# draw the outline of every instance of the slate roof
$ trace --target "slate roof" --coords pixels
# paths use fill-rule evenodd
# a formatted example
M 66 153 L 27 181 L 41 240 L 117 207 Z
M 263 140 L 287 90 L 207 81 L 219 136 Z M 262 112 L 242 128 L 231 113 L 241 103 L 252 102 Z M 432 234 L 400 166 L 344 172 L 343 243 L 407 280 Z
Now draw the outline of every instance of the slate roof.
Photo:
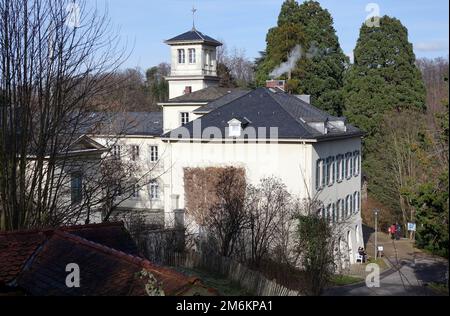
M 136 275 L 144 269 L 152 273 L 161 284 L 166 295 L 182 295 L 193 291 L 205 289 L 196 277 L 187 277 L 171 269 L 156 265 L 141 257 L 120 250 L 137 252 L 137 248 L 129 245 L 130 239 L 124 237 L 129 236 L 122 224 L 107 224 L 67 227 L 54 230 L 4 233 L 0 233 L 0 288 L 7 286 L 23 290 L 27 295 L 42 296 L 89 296 L 93 295 L 116 296 L 140 296 L 145 295 L 145 280 L 141 279 Z M 67 288 L 65 281 L 67 276 L 66 267 L 70 263 L 76 263 L 80 267 L 81 287 L 77 288 Z M 214 290 L 206 290 L 211 294 L 215 294 Z M 111 248 L 116 245 L 119 249 Z M 101 235 L 110 235 L 107 237 Z
M 235 91 L 239 89 L 227 88 L 211 86 L 204 89 L 200 90 L 187 94 L 174 98 L 173 98 L 163 104 L 178 103 L 190 103 L 188 102 L 197 103 L 205 103 L 209 102 L 214 101 Z
M 194 28 L 193 29 L 189 31 L 174 37 L 170 39 L 165 41 L 165 43 L 170 44 L 182 43 L 184 42 L 189 43 L 193 42 L 206 43 L 210 44 L 214 46 L 222 46 L 222 43 L 211 37 L 202 33 Z
M 251 92 L 250 90 L 238 89 L 233 89 L 235 90 L 231 90 L 226 94 L 218 99 L 214 100 L 210 102 L 206 105 L 194 111 L 194 113 L 199 114 L 203 114 L 208 113 L 219 108 L 220 107 L 233 101 Z
M 92 124 L 86 131 L 86 133 L 90 133 L 108 135 L 129 135 L 160 136 L 163 131 L 163 112 L 121 112 L 119 113 L 92 113 L 91 116 L 95 118 L 95 124 Z
M 171 132 L 165 134 L 162 138 L 199 138 L 194 135 L 194 125 L 196 121 L 201 120 L 201 132 L 210 127 L 218 128 L 221 132 L 221 138 L 229 138 L 225 130 L 228 126 L 228 122 L 234 118 L 244 118 L 250 122 L 246 128 L 253 127 L 256 131 L 259 128 L 266 128 L 266 135 L 258 135 L 258 138 L 270 137 L 270 128 L 274 127 L 278 128 L 278 139 L 324 140 L 337 137 L 353 137 L 362 136 L 363 134 L 360 130 L 348 124 L 346 132 L 334 130 L 330 130 L 328 134 L 323 134 L 307 124 L 309 122 L 325 122 L 328 120 L 343 120 L 343 118 L 335 118 L 292 95 L 285 93 L 279 89 L 259 88 L 234 99 L 230 102 L 219 107 L 198 119 L 186 125 Z M 206 139 L 214 138 L 206 134 Z M 190 136 L 186 136 L 186 128 Z

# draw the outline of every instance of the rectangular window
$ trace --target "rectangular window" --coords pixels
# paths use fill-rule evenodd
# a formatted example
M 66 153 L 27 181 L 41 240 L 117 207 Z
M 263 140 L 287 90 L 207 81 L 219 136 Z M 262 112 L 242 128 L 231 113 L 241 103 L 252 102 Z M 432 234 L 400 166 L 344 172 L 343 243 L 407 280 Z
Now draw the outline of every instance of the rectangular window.
M 196 63 L 196 50 L 194 49 L 190 49 L 188 50 L 189 54 L 189 63 L 194 64 Z
M 81 203 L 82 199 L 82 189 L 83 184 L 82 177 L 81 173 L 73 173 L 71 176 L 71 201 L 72 205 L 75 205 Z
M 183 49 L 178 49 L 178 63 L 180 64 L 184 64 L 185 62 L 185 50 Z
M 150 184 L 150 196 L 151 200 L 158 200 L 160 196 L 159 189 L 159 185 L 157 181 L 152 181 Z
M 133 161 L 137 161 L 139 158 L 140 153 L 140 149 L 138 145 L 132 145 L 131 148 L 131 160 Z
M 131 188 L 132 192 L 131 190 L 131 196 L 133 199 L 137 199 L 139 198 L 139 194 L 140 188 L 137 183 L 133 183 L 135 184 L 132 184 Z
M 121 146 L 117 145 L 116 145 L 112 147 L 112 154 L 115 159 L 120 160 L 121 158 Z
M 359 174 L 360 170 L 360 155 L 359 151 L 355 151 L 353 156 L 354 160 L 354 175 L 356 178 Z
M 189 112 L 182 112 L 180 113 L 181 121 L 181 125 L 183 126 L 189 123 Z
M 158 147 L 159 146 L 150 146 L 150 161 L 153 162 L 157 162 L 159 160 Z

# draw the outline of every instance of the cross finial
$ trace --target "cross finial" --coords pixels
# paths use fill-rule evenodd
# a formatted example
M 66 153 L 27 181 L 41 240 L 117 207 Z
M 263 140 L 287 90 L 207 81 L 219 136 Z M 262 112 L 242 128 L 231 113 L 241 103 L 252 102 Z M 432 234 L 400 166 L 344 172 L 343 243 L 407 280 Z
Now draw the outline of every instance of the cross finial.
M 192 10 L 193 20 L 193 31 L 194 31 L 196 30 L 195 25 L 195 14 L 197 11 L 197 10 L 193 4 Z

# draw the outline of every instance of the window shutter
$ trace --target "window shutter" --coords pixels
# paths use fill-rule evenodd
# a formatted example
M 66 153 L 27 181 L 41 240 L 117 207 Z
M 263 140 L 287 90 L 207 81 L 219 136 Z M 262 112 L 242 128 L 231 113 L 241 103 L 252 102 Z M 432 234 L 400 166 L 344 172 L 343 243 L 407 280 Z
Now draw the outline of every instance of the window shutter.
M 320 188 L 320 176 L 321 178 L 320 171 L 320 160 L 317 160 L 316 165 L 316 190 L 319 190 Z

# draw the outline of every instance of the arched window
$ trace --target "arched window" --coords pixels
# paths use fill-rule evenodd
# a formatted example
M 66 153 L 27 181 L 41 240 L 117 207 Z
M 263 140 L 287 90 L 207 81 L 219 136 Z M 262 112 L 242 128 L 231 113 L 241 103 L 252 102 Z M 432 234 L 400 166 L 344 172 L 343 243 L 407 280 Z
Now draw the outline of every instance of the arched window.
M 352 248 L 353 250 L 351 236 L 351 231 L 348 231 L 347 236 L 347 241 L 349 253 L 350 258 L 352 258 L 353 257 L 353 253 Z
M 355 177 L 359 175 L 360 169 L 360 153 L 359 151 L 355 151 L 353 156 L 354 164 L 354 175 Z
M 185 62 L 185 50 L 183 49 L 178 49 L 178 63 L 180 64 L 184 64 Z
M 355 230 L 356 239 L 356 243 L 359 244 L 360 240 L 359 231 L 359 225 L 356 225 Z
M 347 195 L 346 200 L 345 206 L 346 214 L 346 218 L 348 218 L 350 216 L 351 212 L 352 203 L 351 202 L 352 198 L 351 200 L 351 195 Z
M 360 197 L 359 199 L 360 194 L 359 192 L 355 192 L 354 195 L 354 212 L 355 214 L 359 212 L 360 210 Z
M 196 50 L 194 49 L 190 49 L 188 50 L 189 54 L 189 63 L 191 64 L 195 64 L 196 62 Z
M 336 209 L 336 205 L 334 202 L 332 205 L 332 222 L 335 223 L 337 222 Z
M 332 206 L 330 203 L 327 207 L 326 212 L 326 219 L 329 221 L 333 220 L 332 219 Z

